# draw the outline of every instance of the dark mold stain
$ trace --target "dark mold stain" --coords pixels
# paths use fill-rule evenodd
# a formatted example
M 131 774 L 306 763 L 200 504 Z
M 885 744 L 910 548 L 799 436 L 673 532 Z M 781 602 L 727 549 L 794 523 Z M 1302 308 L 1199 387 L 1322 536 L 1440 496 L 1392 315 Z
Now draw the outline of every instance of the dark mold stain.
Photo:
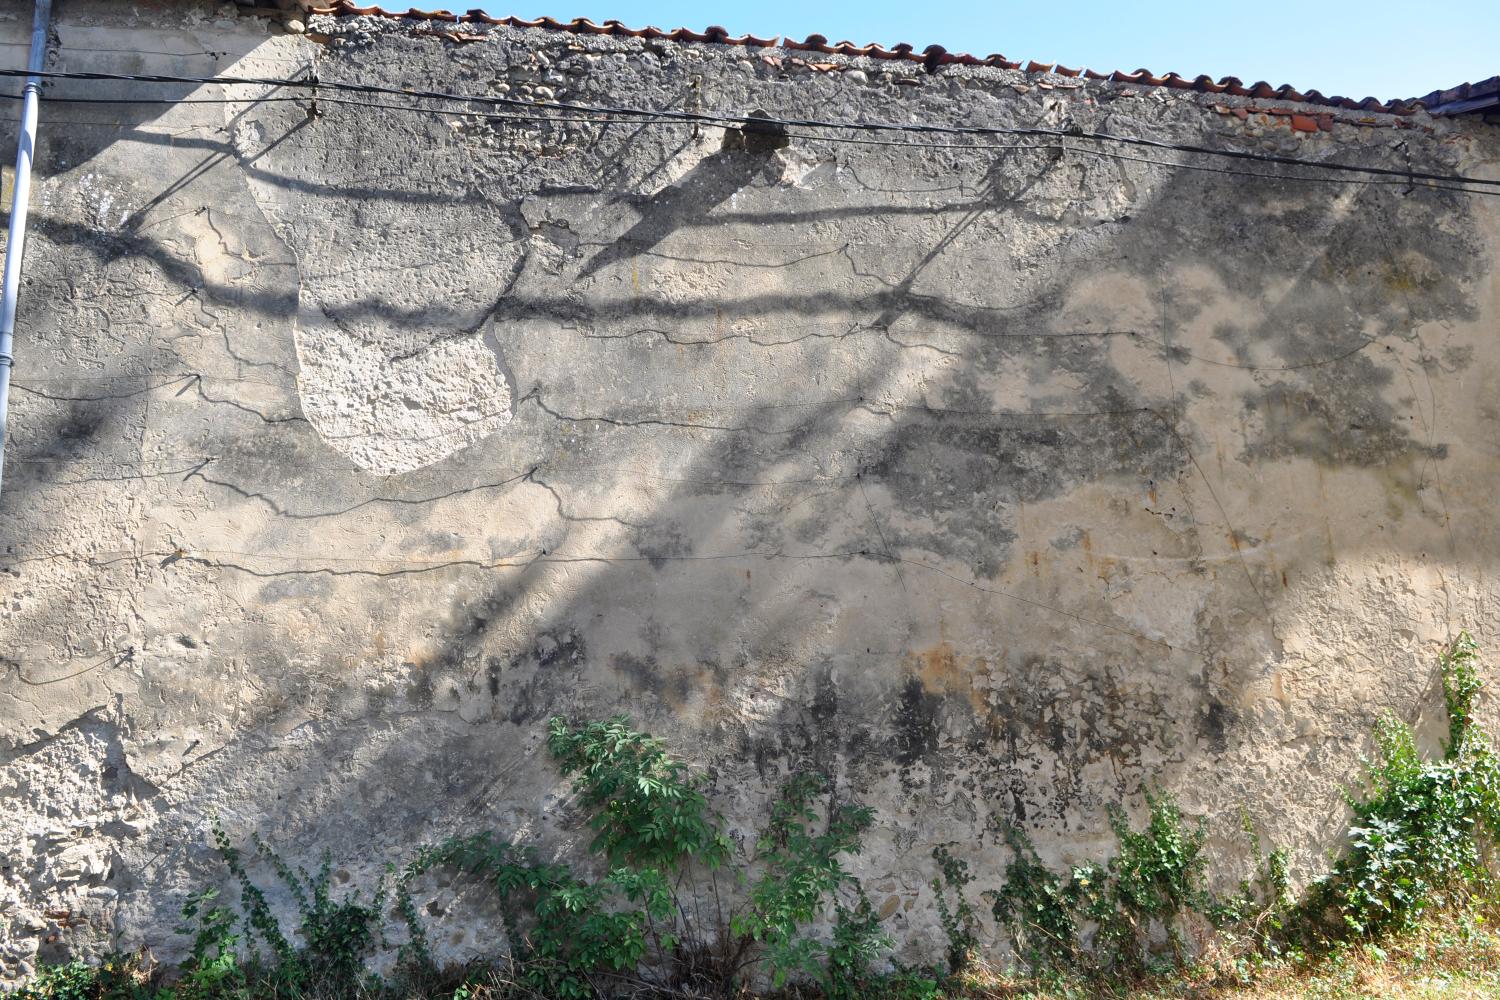
M 559 627 L 539 632 L 534 640 L 531 655 L 539 669 L 546 669 L 566 665 L 581 666 L 586 656 L 586 647 L 580 634 L 571 628 L 565 627 Z
M 898 692 L 894 723 L 895 736 L 892 742 L 896 761 L 903 768 L 908 768 L 937 752 L 939 739 L 938 715 L 943 698 L 927 692 L 919 678 L 914 676 L 907 679 Z
M 1207 741 L 1212 751 L 1216 753 L 1225 753 L 1228 749 L 1227 731 L 1233 720 L 1233 711 L 1219 700 L 1212 700 L 1207 703 L 1199 720 L 1198 730 L 1200 737 Z
M 922 527 L 885 527 L 885 538 L 891 548 L 918 548 L 962 563 L 978 576 L 994 579 L 1003 569 L 1017 534 L 1011 528 L 1015 505 L 1035 502 L 1063 494 L 1081 482 L 1116 477 L 1167 479 L 1176 474 L 1183 460 L 1163 419 L 1108 394 L 1096 404 L 1102 412 L 1064 415 L 1000 415 L 978 412 L 928 411 L 902 417 L 881 444 L 880 454 L 866 468 L 892 495 L 895 503 Z
M 650 694 L 658 704 L 665 702 L 671 705 L 682 705 L 692 694 L 692 678 L 685 671 L 665 671 L 655 656 L 637 656 L 627 653 L 618 653 L 611 656 L 609 662 L 612 669 L 628 679 L 632 687 Z
M 1263 431 L 1245 450 L 1244 459 L 1252 461 L 1298 457 L 1309 458 L 1329 466 L 1379 467 L 1401 457 L 1446 458 L 1447 444 L 1427 445 L 1413 438 L 1413 422 L 1380 397 L 1380 389 L 1394 378 L 1392 371 L 1378 367 L 1364 358 L 1354 363 L 1364 378 L 1315 376 L 1302 386 L 1278 384 L 1245 399 L 1245 410 L 1260 417 Z
M 511 723 L 523 725 L 544 717 L 575 700 L 578 679 L 587 662 L 587 649 L 582 636 L 570 627 L 559 626 L 536 633 L 531 649 L 515 659 L 508 670 L 503 668 L 498 672 L 517 679 L 509 716 Z
M 692 537 L 675 524 L 654 524 L 647 527 L 632 530 L 632 542 L 638 553 L 645 558 L 654 569 L 660 570 L 672 559 L 691 555 L 694 548 Z

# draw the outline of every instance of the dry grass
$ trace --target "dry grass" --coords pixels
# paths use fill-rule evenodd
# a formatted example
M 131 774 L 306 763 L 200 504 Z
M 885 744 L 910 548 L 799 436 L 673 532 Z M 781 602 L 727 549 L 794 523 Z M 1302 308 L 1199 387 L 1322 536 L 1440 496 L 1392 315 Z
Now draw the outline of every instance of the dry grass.
M 1103 986 L 1083 983 L 1044 985 L 981 972 L 972 975 L 952 1000 L 1231 1000 L 1463 1000 L 1500 999 L 1500 928 L 1490 929 L 1490 922 L 1448 919 L 1428 925 L 1375 946 L 1351 947 L 1309 963 L 1267 962 L 1253 968 L 1228 961 L 1201 966 L 1131 986 Z

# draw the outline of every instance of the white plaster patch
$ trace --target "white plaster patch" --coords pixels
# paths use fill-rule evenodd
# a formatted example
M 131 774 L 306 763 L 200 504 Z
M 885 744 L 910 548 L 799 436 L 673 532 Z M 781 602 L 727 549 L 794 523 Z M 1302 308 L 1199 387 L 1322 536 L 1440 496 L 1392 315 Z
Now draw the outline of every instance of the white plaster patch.
M 393 359 L 384 351 L 355 339 L 325 320 L 299 323 L 296 336 L 301 400 L 305 416 L 326 442 L 363 469 L 386 477 L 430 465 L 504 427 L 511 420 L 511 392 L 496 357 L 479 332 L 433 344 L 406 357 Z

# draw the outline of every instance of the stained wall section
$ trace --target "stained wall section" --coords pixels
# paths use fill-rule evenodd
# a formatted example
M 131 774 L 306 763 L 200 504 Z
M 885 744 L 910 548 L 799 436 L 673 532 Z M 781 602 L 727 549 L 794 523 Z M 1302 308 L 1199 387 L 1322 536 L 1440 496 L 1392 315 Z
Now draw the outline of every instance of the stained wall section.
M 296 99 L 261 103 L 262 86 L 150 85 L 131 94 L 229 102 L 45 106 L 0 527 L 0 856 L 0 976 L 15 977 L 41 958 L 152 943 L 162 955 L 184 893 L 222 877 L 205 845 L 206 818 L 267 834 L 298 861 L 327 849 L 360 879 L 424 841 L 484 828 L 531 833 L 563 849 L 575 835 L 566 795 L 539 744 L 546 717 L 629 714 L 709 771 L 730 825 L 750 830 L 780 776 L 813 765 L 880 814 L 859 868 L 893 933 L 915 954 L 937 947 L 927 853 L 950 841 L 990 886 L 1003 866 L 1002 824 L 1023 824 L 1049 860 L 1074 860 L 1109 848 L 1104 808 L 1157 783 L 1205 818 L 1232 869 L 1242 808 L 1311 875 L 1344 823 L 1340 799 L 1378 712 L 1436 721 L 1435 650 L 1463 626 L 1494 647 L 1497 532 L 1487 507 L 1500 477 L 1496 197 L 1127 147 L 885 135 L 891 146 L 805 137 L 759 152 L 718 127 L 438 116 Z M 1090 129 L 1331 161 L 1500 176 L 1497 130 L 1477 123 L 1339 111 L 1306 132 L 1276 105 L 977 68 L 925 73 L 919 65 L 498 28 L 469 43 L 399 20 L 314 18 L 303 35 L 208 5 L 168 10 L 79 2 L 60 8 L 54 66 L 181 75 L 295 76 L 632 106 Z M 451 956 L 489 944 L 493 928 L 454 921 L 440 947 Z M 28 29 L 19 13 L 0 26 L 11 57 Z M 53 96 L 99 95 L 98 84 L 56 82 Z

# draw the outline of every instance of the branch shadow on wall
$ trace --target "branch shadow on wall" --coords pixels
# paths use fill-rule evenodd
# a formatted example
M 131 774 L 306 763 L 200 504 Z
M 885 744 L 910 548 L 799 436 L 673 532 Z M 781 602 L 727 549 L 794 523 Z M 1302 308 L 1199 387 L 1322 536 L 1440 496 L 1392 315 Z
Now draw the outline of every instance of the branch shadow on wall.
M 1096 338 L 1014 334 L 1045 330 L 1084 275 L 1064 267 L 1017 305 L 965 303 L 922 284 L 967 238 L 1005 239 L 1055 157 L 995 163 L 974 196 L 933 208 L 879 202 L 807 212 L 735 207 L 734 198 L 771 183 L 775 154 L 713 153 L 665 194 L 636 206 L 641 217 L 589 254 L 583 246 L 562 272 L 585 281 L 662 250 L 683 232 L 732 213 L 736 221 L 769 227 L 941 220 L 938 234 L 913 250 L 911 266 L 869 279 L 850 253 L 829 258 L 826 283 L 603 303 L 526 291 L 505 300 L 494 321 L 565 331 L 658 331 L 725 315 L 791 324 L 857 316 L 855 326 L 881 337 L 902 323 L 929 327 L 960 343 L 962 364 L 931 367 L 919 397 L 894 370 L 860 371 L 857 392 L 810 406 L 782 382 L 752 417 L 670 411 L 614 392 L 575 412 L 577 382 L 559 386 L 516 356 L 518 407 L 505 441 L 482 442 L 435 469 L 383 485 L 348 469 L 331 469 L 317 493 L 331 512 L 375 502 L 411 504 L 392 519 L 446 533 L 414 498 L 437 483 L 505 483 L 505 495 L 531 490 L 556 515 L 490 566 L 422 571 L 452 592 L 446 618 L 431 623 L 425 653 L 402 664 L 406 680 L 370 697 L 368 678 L 319 674 L 293 699 L 241 724 L 238 751 L 222 753 L 191 776 L 180 812 L 164 823 L 162 865 L 201 857 L 189 834 L 206 809 L 230 803 L 249 818 L 295 814 L 281 831 L 307 852 L 360 857 L 372 847 L 500 823 L 543 828 L 557 819 L 538 784 L 549 779 L 535 739 L 548 715 L 600 716 L 627 710 L 714 769 L 720 790 L 748 814 L 755 790 L 798 765 L 835 776 L 842 795 L 896 787 L 903 797 L 886 804 L 912 831 L 948 826 L 997 838 L 1000 819 L 1048 824 L 1062 837 L 1078 815 L 1128 796 L 1152 771 L 1168 787 L 1190 778 L 1206 761 L 1234 750 L 1242 722 L 1236 716 L 1236 679 L 1221 673 L 1233 654 L 1210 646 L 1219 616 L 1274 634 L 1273 581 L 1242 558 L 1226 557 L 1225 606 L 1207 608 L 1186 644 L 1146 635 L 1123 619 L 1103 621 L 1097 604 L 1056 599 L 1038 582 L 1029 591 L 1005 575 L 1030 553 L 1020 551 L 1017 510 L 1110 486 L 1122 494 L 1177 498 L 1186 575 L 1213 573 L 1200 532 L 1237 532 L 1223 511 L 1189 509 L 1215 489 L 1197 454 L 1209 444 L 1183 417 L 1179 396 L 1195 394 L 1193 355 L 1159 330 L 1136 331 L 1159 385 L 1123 370 L 1105 330 Z M 1436 238 L 1409 218 L 1454 210 L 1457 195 L 1397 208 L 1399 195 L 1363 193 L 1363 212 L 1308 196 L 1271 230 L 1278 259 L 1232 238 L 1253 220 L 1250 209 L 1202 209 L 1232 189 L 1240 205 L 1252 205 L 1245 179 L 1173 176 L 1123 223 L 1091 237 L 1086 250 L 1152 287 L 1190 262 L 1279 302 L 1263 315 L 1215 335 L 1249 372 L 1262 344 L 1289 361 L 1235 404 L 1244 410 L 1275 409 L 1257 443 L 1233 459 L 1311 458 L 1332 467 L 1420 464 L 1444 458 L 1435 435 L 1415 432 L 1380 391 L 1395 378 L 1390 367 L 1361 354 L 1295 369 L 1296 359 L 1332 356 L 1358 318 L 1399 339 L 1417 322 L 1470 316 L 1463 283 L 1478 272 L 1463 236 Z M 169 492 L 209 502 L 272 505 L 270 528 L 305 504 L 273 464 L 278 448 L 307 457 L 319 443 L 306 426 L 259 422 L 233 410 L 198 444 L 216 456 L 213 476 L 186 476 Z M 202 289 L 203 275 L 151 237 L 130 231 L 102 238 L 75 224 L 41 216 L 42 238 L 105 259 L 153 260 L 164 280 L 185 290 Z M 256 595 L 315 607 L 333 593 L 333 569 L 306 565 L 282 571 L 226 555 L 184 559 L 205 580 L 269 576 Z M 986 664 L 978 653 L 946 648 L 922 619 L 935 604 L 972 601 L 1006 628 L 1040 630 L 1043 643 L 999 634 Z M 1041 395 L 1000 407 L 1002 372 L 1063 371 L 1074 382 L 1072 409 Z M 1409 258 L 1430 261 L 1439 277 L 1392 308 L 1370 306 L 1370 291 Z M 241 646 L 254 663 L 281 661 L 284 641 L 273 623 L 250 629 Z M 235 304 L 286 320 L 296 292 L 274 283 Z M 373 572 L 357 579 L 369 604 L 396 600 L 411 577 Z M 1078 665 L 1043 647 L 1046 635 L 1096 643 L 1096 658 Z M 1368 275 L 1367 230 L 1406 214 Z M 123 403 L 98 399 L 82 441 L 97 440 Z M 847 339 L 829 338 L 817 356 L 833 371 L 853 356 Z M 1344 285 L 1314 309 L 1285 284 Z M 647 490 L 624 471 L 671 457 Z M 267 735 L 310 713 L 291 746 Z M 614 546 L 610 553 L 570 547 L 586 531 Z M 1082 538 L 1058 538 L 1060 561 L 1081 558 Z M 582 468 L 608 467 L 606 488 L 578 481 Z M 224 788 L 253 788 L 253 801 L 226 803 Z M 647 509 L 613 510 L 610 497 L 629 494 Z M 843 609 L 868 633 L 838 631 Z M 1053 218 L 1055 232 L 1078 227 L 1064 212 Z M 716 610 L 722 620 L 694 622 L 683 615 Z M 879 597 L 860 612 L 854 588 Z M 401 318 L 387 303 L 371 303 L 374 313 Z

